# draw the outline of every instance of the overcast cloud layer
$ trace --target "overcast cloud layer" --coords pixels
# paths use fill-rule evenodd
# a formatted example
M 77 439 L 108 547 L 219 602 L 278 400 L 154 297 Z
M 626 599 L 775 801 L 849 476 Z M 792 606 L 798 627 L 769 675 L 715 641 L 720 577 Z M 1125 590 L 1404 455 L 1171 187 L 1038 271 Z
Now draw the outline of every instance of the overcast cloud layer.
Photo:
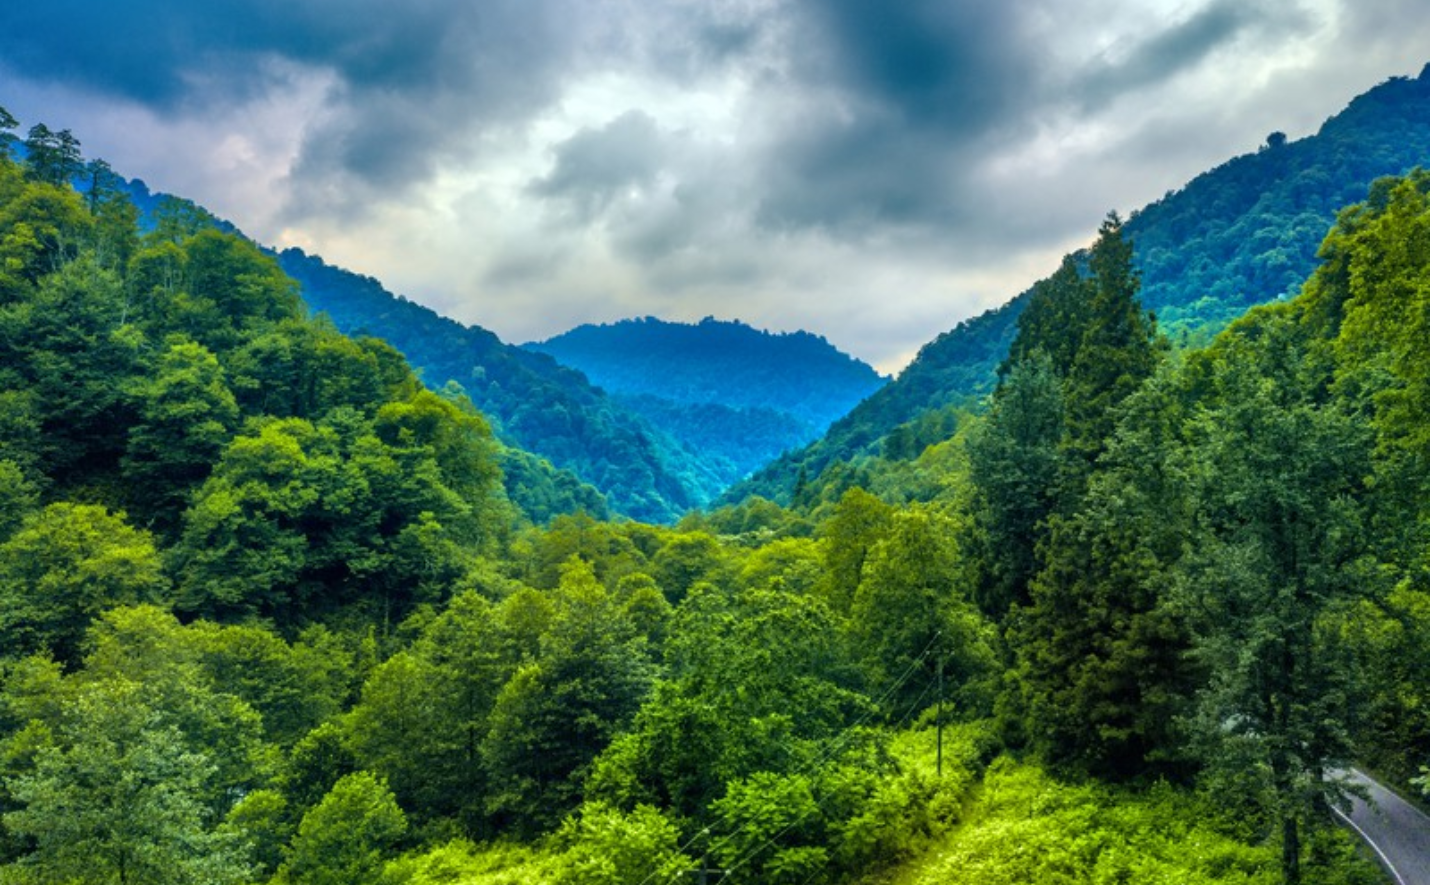
M 1430 17 L 1416 0 L 1097 0 L 994 3 L 978 0 L 462 0 L 206 0 L 67 1 L 0 5 L 0 103 L 23 121 L 73 129 L 86 150 L 155 188 L 194 198 L 266 244 L 300 246 L 462 321 L 483 325 L 516 342 L 549 336 L 577 324 L 644 314 L 689 321 L 711 314 L 777 330 L 807 328 L 887 371 L 900 367 L 922 343 L 1049 273 L 1062 253 L 1089 241 L 1107 210 L 1130 211 L 1234 155 L 1254 150 L 1273 129 L 1301 138 L 1355 95 L 1394 75 L 1415 76 L 1430 57 Z

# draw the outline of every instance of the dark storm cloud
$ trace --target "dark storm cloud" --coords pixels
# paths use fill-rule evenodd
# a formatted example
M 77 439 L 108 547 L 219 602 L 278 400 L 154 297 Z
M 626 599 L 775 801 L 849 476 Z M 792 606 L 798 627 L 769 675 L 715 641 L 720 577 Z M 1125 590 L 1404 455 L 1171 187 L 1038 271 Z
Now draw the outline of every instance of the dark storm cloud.
M 1037 73 L 1037 56 L 1023 38 L 1019 4 L 983 2 L 979 0 L 915 0 L 893 3 L 882 0 L 828 0 L 806 4 L 805 16 L 812 33 L 801 33 L 790 49 L 795 55 L 798 71 L 814 85 L 834 81 L 855 96 L 892 115 L 898 123 L 914 127 L 932 126 L 959 134 L 974 132 L 996 124 L 1027 103 L 1028 88 Z
M 1126 32 L 1110 53 L 1071 65 L 1046 42 L 1061 35 L 1039 32 L 1038 23 L 1052 14 L 1070 15 L 1052 2 L 989 3 L 978 0 L 916 0 L 897 4 L 874 0 L 831 0 L 807 3 L 788 50 L 803 103 L 793 114 L 783 107 L 773 115 L 772 133 L 759 160 L 760 224 L 772 229 L 817 228 L 839 237 L 858 239 L 890 229 L 953 230 L 973 239 L 997 238 L 989 221 L 986 163 L 1022 148 L 1045 126 L 1099 112 L 1123 96 L 1140 92 L 1208 63 L 1216 51 L 1238 41 L 1261 39 L 1267 52 L 1309 25 L 1296 0 L 1250 5 L 1234 0 L 1213 0 L 1178 20 L 1141 32 Z M 999 227 L 1012 244 L 1031 234 L 1026 223 Z
M 1085 111 L 1101 109 L 1124 94 L 1157 85 L 1204 62 L 1213 53 L 1251 32 L 1274 26 L 1282 36 L 1306 27 L 1308 22 L 1297 7 L 1290 4 L 1249 5 L 1239 0 L 1220 0 L 1197 10 L 1191 16 L 1137 42 L 1120 58 L 1100 59 L 1086 70 L 1074 89 Z
M 259 95 L 296 66 L 329 73 L 336 78 L 327 112 L 307 135 L 296 171 L 299 186 L 336 172 L 355 182 L 379 189 L 418 181 L 440 158 L 461 151 L 479 129 L 521 120 L 555 98 L 563 67 L 574 54 L 586 7 L 574 0 L 437 0 L 398 4 L 376 0 L 209 0 L 203 3 L 175 3 L 161 0 L 109 3 L 61 0 L 54 2 L 19 2 L 0 5 L 0 57 L 21 73 L 142 104 L 169 115 L 188 114 Z
M 529 191 L 539 197 L 559 200 L 574 208 L 581 220 L 591 220 L 623 194 L 633 189 L 649 186 L 657 175 L 666 152 L 664 141 L 654 119 L 641 111 L 629 111 L 599 129 L 583 129 L 556 147 L 554 168 L 548 175 L 531 183 Z
M 812 99 L 795 113 L 781 111 L 772 123 L 776 132 L 761 160 L 765 175 L 758 217 L 768 227 L 815 227 L 851 237 L 884 224 L 907 225 L 944 224 L 963 213 L 967 195 L 957 171 L 1027 126 L 1027 112 L 1041 99 L 1042 57 L 1025 35 L 1021 16 L 1026 5 L 940 0 L 916 0 L 894 4 L 871 0 L 832 0 L 808 5 L 788 49 L 799 91 Z
M 240 4 L 220 0 L 207 4 L 173 4 L 158 0 L 97 4 L 80 0 L 57 0 L 44 3 L 17 2 L 0 5 L 0 56 L 18 70 L 36 76 L 160 107 L 177 105 L 191 91 L 193 69 L 225 59 L 221 80 L 226 91 L 241 92 L 251 88 L 259 74 L 255 67 L 234 62 L 258 45 L 266 45 L 262 14 L 240 14 Z

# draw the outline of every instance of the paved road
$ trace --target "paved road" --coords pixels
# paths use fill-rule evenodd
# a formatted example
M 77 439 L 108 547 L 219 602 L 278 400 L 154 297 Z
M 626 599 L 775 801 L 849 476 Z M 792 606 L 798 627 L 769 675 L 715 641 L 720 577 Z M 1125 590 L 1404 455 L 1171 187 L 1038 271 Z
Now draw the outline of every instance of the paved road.
M 1422 812 L 1359 771 L 1352 771 L 1348 779 L 1365 787 L 1370 794 L 1371 804 L 1356 798 L 1347 821 L 1371 847 L 1399 885 L 1430 885 L 1430 818 Z

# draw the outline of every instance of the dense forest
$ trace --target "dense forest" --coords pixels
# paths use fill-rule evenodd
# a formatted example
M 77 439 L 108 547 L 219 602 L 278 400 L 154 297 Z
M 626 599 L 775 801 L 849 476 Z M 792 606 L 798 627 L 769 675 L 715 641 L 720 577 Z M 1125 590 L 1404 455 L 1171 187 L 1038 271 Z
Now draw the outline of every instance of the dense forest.
M 784 453 L 808 444 L 885 382 L 872 367 L 837 350 L 823 338 L 804 332 L 775 334 L 708 317 L 697 324 L 669 323 L 652 318 L 582 326 L 545 341 L 525 345 L 579 371 L 618 401 L 709 464 L 715 487 L 703 490 L 702 504 Z
M 1417 78 L 1393 78 L 1362 95 L 1310 137 L 1293 141 L 1274 131 L 1258 151 L 1232 159 L 1130 216 L 1125 225 L 1136 255 L 1143 305 L 1156 313 L 1162 333 L 1182 347 L 1202 344 L 1251 306 L 1293 296 L 1316 265 L 1318 247 L 1341 207 L 1361 200 L 1376 177 L 1404 174 L 1430 162 L 1430 67 Z M 881 472 L 908 470 L 908 461 L 945 436 L 960 410 L 972 407 L 996 386 L 999 368 L 1017 331 L 1017 319 L 1033 297 L 1031 289 L 1000 307 L 970 319 L 928 343 L 900 376 L 835 424 L 821 440 L 779 459 L 720 499 L 731 504 L 754 494 L 789 504 L 796 487 L 834 499 L 853 483 L 873 484 Z
M 985 409 L 940 423 L 944 436 L 869 491 L 854 484 L 832 501 L 789 508 L 758 498 L 664 527 L 567 515 L 536 524 L 503 489 L 503 458 L 486 421 L 458 389 L 427 390 L 393 347 L 307 316 L 294 283 L 260 248 L 173 203 L 141 234 L 137 209 L 70 133 L 31 127 L 22 161 L 11 153 L 17 121 L 0 115 L 0 867 L 3 883 L 672 883 L 709 868 L 725 883 L 986 882 L 1373 883 L 1379 875 L 1327 815 L 1342 794 L 1335 772 L 1354 760 L 1407 787 L 1429 760 L 1430 528 L 1430 174 L 1381 180 L 1337 221 L 1297 297 L 1250 311 L 1202 347 L 1178 346 L 1143 307 L 1128 227 L 1110 215 L 1091 246 L 1032 291 Z
M 355 335 L 377 334 L 398 349 L 432 387 L 451 385 L 472 400 L 493 425 L 497 437 L 516 449 L 527 451 L 576 477 L 556 480 L 567 486 L 586 484 L 585 499 L 597 494 L 617 513 L 644 521 L 670 522 L 719 493 L 706 468 L 637 416 L 591 385 L 581 373 L 557 364 L 552 358 L 504 343 L 494 333 L 476 326 L 465 326 L 387 291 L 379 281 L 338 268 L 294 248 L 277 255 L 280 267 L 299 283 L 305 304 L 326 315 L 338 330 Z

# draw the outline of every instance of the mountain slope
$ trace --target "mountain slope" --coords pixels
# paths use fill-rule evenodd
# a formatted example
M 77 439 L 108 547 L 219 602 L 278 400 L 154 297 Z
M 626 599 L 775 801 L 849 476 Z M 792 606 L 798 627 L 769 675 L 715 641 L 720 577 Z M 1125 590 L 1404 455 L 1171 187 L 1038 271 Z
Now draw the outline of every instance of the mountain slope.
M 872 367 L 840 351 L 822 337 L 805 332 L 774 334 L 734 321 L 707 319 L 693 325 L 643 318 L 601 325 L 584 325 L 548 340 L 527 345 L 585 373 L 592 382 L 612 393 L 650 395 L 681 403 L 717 403 L 736 408 L 766 408 L 789 414 L 821 431 L 884 383 Z
M 638 418 L 591 386 L 579 372 L 559 366 L 551 357 L 509 345 L 484 328 L 464 326 L 387 291 L 377 280 L 334 267 L 296 248 L 279 254 L 281 268 L 300 283 L 304 299 L 313 310 L 327 313 L 339 330 L 349 334 L 368 333 L 384 339 L 401 351 L 432 387 L 456 381 L 491 422 L 499 438 L 566 468 L 604 494 L 615 512 L 640 520 L 668 523 L 698 502 L 688 482 L 666 465 L 677 457 L 671 447 Z
M 1291 143 L 1275 132 L 1259 151 L 1232 159 L 1136 213 L 1125 224 L 1141 274 L 1143 305 L 1157 314 L 1160 326 L 1175 342 L 1190 343 L 1205 339 L 1253 305 L 1290 295 L 1315 267 L 1317 248 L 1341 206 L 1363 199 L 1373 180 L 1430 164 L 1430 68 L 1428 64 L 1417 79 L 1393 78 L 1357 98 L 1312 136 Z M 1024 292 L 1003 306 L 970 319 L 926 345 L 901 375 L 840 420 L 819 441 L 777 460 L 725 494 L 723 501 L 736 502 L 754 494 L 788 503 L 799 476 L 816 477 L 830 467 L 882 452 L 881 442 L 893 431 L 936 409 L 972 404 L 990 391 L 1030 293 Z
M 719 491 L 785 451 L 805 445 L 885 382 L 872 367 L 838 350 L 821 337 L 804 332 L 773 334 L 738 323 L 706 319 L 697 324 L 680 324 L 648 318 L 603 325 L 585 325 L 548 340 L 525 345 L 584 373 L 590 380 L 677 441 L 688 452 L 709 466 Z

